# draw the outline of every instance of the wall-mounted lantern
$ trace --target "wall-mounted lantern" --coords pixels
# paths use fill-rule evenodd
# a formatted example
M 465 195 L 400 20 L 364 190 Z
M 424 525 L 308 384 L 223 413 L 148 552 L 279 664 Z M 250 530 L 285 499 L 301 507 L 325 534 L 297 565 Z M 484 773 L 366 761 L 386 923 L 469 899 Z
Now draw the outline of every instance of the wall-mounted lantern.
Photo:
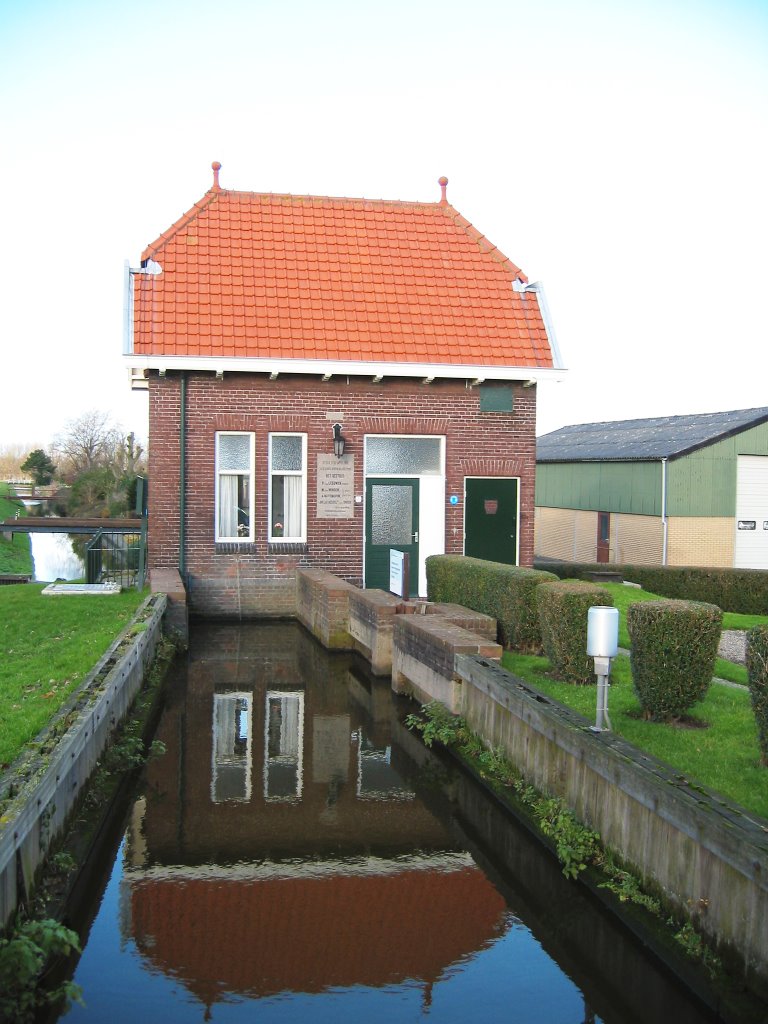
M 336 422 L 333 426 L 333 448 L 335 456 L 339 458 L 343 457 L 345 446 L 345 439 L 341 432 L 341 424 Z
M 587 640 L 587 655 L 594 658 L 594 668 L 597 679 L 597 695 L 596 724 L 590 728 L 594 732 L 611 731 L 611 725 L 608 713 L 608 694 L 611 659 L 616 656 L 618 649 L 619 612 L 615 607 L 603 606 L 595 606 L 588 609 Z

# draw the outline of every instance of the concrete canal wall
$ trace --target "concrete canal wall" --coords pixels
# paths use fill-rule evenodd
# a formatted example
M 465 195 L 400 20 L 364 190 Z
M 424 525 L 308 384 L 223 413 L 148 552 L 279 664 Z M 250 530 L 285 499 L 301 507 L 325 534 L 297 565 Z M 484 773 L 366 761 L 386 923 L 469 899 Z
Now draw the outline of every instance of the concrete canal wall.
M 140 631 L 128 625 L 45 731 L 30 746 L 30 750 L 0 776 L 0 926 L 5 925 L 18 905 L 30 892 L 37 872 L 52 842 L 65 826 L 84 786 L 116 727 L 125 716 L 139 691 L 146 671 L 154 658 L 167 602 L 165 594 L 154 594 L 143 603 L 133 622 L 140 621 Z M 56 600 L 77 600 L 77 597 L 63 597 Z
M 343 590 L 316 575 L 300 588 L 322 612 L 299 615 L 319 639 L 347 636 L 346 644 L 361 651 L 375 651 L 380 671 L 391 648 L 392 687 L 423 702 L 438 700 L 467 719 L 469 726 L 490 747 L 498 747 L 536 789 L 561 799 L 653 889 L 658 891 L 717 943 L 724 955 L 732 952 L 745 967 L 750 987 L 768 998 L 768 824 L 737 805 L 692 784 L 661 763 L 610 733 L 592 733 L 586 720 L 531 688 L 499 666 L 500 648 L 488 638 L 491 621 L 473 623 L 474 612 L 435 605 L 424 607 L 425 614 L 405 614 L 406 606 L 345 586 Z M 328 582 L 330 591 L 324 598 L 320 593 Z
M 634 868 L 646 884 L 651 884 L 721 946 L 723 953 L 735 952 L 743 962 L 753 987 L 768 996 L 768 835 L 765 822 L 723 797 L 714 795 L 688 782 L 681 775 L 611 733 L 594 733 L 584 718 L 540 694 L 496 664 L 480 658 L 457 655 L 456 671 L 463 682 L 461 712 L 471 728 L 490 746 L 498 747 L 536 789 L 563 799 L 581 821 L 599 833 L 603 842 Z

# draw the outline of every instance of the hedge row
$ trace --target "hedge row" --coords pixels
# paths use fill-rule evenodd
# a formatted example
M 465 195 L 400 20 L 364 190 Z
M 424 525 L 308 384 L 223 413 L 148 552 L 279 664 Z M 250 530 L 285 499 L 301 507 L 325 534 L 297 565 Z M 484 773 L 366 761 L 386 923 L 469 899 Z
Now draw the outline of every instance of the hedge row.
M 768 768 L 768 626 L 760 625 L 748 631 L 747 660 L 748 679 L 751 701 L 757 724 L 758 739 L 762 763 Z
M 627 611 L 627 628 L 631 639 L 630 660 L 634 688 L 646 718 L 661 721 L 681 717 L 698 700 L 704 696 L 712 680 L 721 632 L 722 613 L 720 608 L 707 603 L 671 599 L 630 604 Z
M 594 606 L 613 606 L 613 599 L 603 587 L 583 581 L 572 580 L 539 584 L 535 592 L 544 652 L 556 676 L 566 682 L 584 685 L 594 682 L 594 659 L 586 654 L 588 617 L 589 609 Z
M 592 572 L 617 572 L 627 581 L 640 584 L 645 590 L 668 598 L 693 600 L 713 604 L 726 611 L 745 614 L 768 614 L 768 571 L 750 569 L 679 567 L 621 564 L 557 562 L 542 561 L 536 563 L 536 567 L 553 573 L 562 579 L 584 578 Z
M 535 591 L 539 584 L 548 581 L 557 581 L 557 577 L 551 573 L 458 555 L 437 555 L 426 558 L 428 596 L 430 601 L 456 603 L 491 616 L 498 621 L 499 642 L 506 647 L 523 652 L 536 652 L 541 649 L 542 641 L 536 605 Z

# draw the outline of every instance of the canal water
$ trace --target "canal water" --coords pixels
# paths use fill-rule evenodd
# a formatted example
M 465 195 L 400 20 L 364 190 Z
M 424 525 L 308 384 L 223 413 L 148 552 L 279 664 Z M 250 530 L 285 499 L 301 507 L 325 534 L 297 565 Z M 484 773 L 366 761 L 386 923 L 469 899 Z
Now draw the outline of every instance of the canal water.
M 85 576 L 85 569 L 83 561 L 74 551 L 71 537 L 66 534 L 40 533 L 31 533 L 30 537 L 35 581 L 44 582 L 52 582 L 58 579 L 68 580 L 79 579 Z
M 523 1024 L 632 1024 L 656 1019 L 695 1024 L 711 1019 L 637 941 L 575 884 L 566 880 L 554 859 L 476 784 L 430 752 L 402 724 L 404 703 L 353 654 L 328 654 L 296 623 L 251 624 L 193 624 L 190 646 L 171 683 L 156 736 L 166 752 L 151 760 L 130 803 L 111 870 L 89 906 L 80 907 L 86 944 L 74 975 L 88 1005 L 71 1007 L 66 1024 L 143 1021 L 188 1022 L 419 1022 L 514 1021 Z

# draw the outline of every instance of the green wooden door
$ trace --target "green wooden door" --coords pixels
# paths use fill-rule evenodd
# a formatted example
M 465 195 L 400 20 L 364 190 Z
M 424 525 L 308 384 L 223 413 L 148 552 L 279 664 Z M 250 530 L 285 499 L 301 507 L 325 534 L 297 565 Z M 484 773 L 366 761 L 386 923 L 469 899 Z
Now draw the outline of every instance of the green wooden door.
M 465 555 L 508 564 L 518 564 L 518 480 L 511 478 L 465 478 Z
M 419 527 L 419 481 L 415 479 L 384 479 L 376 478 L 367 480 L 366 494 L 365 587 L 371 589 L 375 588 L 389 590 L 390 549 L 394 548 L 409 555 L 410 561 L 409 589 L 412 596 L 418 595 L 419 561 L 418 531 Z

